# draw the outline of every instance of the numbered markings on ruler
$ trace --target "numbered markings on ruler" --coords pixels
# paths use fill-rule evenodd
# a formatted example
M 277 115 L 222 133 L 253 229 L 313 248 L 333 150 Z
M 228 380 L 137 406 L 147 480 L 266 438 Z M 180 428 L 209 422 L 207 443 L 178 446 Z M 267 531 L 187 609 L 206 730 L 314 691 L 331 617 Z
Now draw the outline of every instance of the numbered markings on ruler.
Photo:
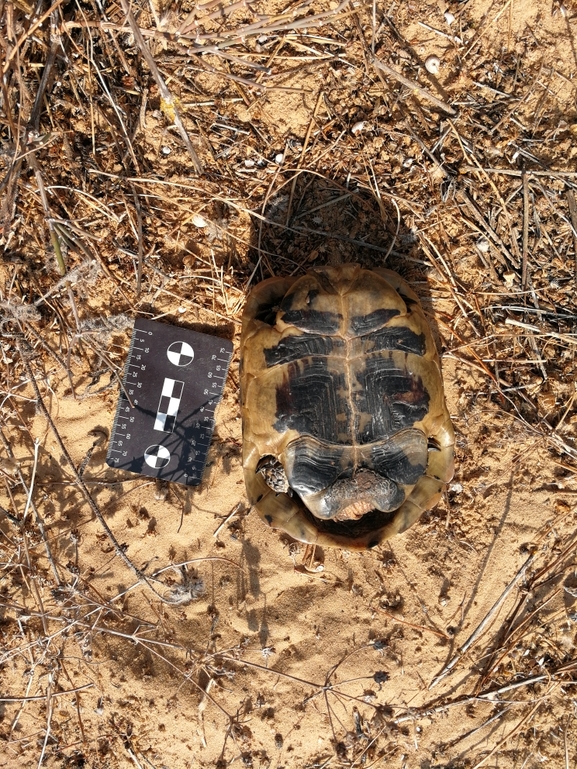
M 145 451 L 144 458 L 147 465 L 154 469 L 160 469 L 164 467 L 169 463 L 171 456 L 169 451 L 163 445 L 151 445 Z
M 154 424 L 154 430 L 165 432 L 173 432 L 175 426 L 185 382 L 166 377 L 163 383 L 160 399 Z
M 221 396 L 233 348 L 229 341 L 184 328 L 138 317 L 135 323 L 116 415 L 112 431 L 107 459 L 109 466 L 140 474 L 192 486 L 201 482 L 214 425 L 214 412 Z
M 177 341 L 170 345 L 167 350 L 167 356 L 170 362 L 177 366 L 181 367 L 189 365 L 194 359 L 194 351 L 191 345 L 182 341 Z

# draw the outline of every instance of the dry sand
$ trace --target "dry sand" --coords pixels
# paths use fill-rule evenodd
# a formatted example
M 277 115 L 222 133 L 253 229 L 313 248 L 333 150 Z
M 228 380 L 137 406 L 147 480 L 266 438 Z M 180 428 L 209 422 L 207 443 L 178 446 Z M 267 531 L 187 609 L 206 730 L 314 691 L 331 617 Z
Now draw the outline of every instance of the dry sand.
M 0 528 L 2 553 L 0 767 L 180 768 L 240 766 L 273 769 L 391 766 L 412 768 L 577 766 L 575 514 L 575 262 L 568 199 L 573 177 L 546 175 L 545 170 L 575 171 L 575 8 L 569 3 L 470 0 L 463 4 L 416 1 L 388 9 L 394 29 L 378 16 L 377 55 L 412 78 L 411 56 L 441 58 L 438 82 L 420 76 L 420 85 L 463 112 L 453 120 L 390 78 L 382 82 L 369 62 L 371 8 L 338 7 L 338 20 L 278 37 L 278 52 L 247 34 L 247 51 L 263 46 L 275 67 L 292 69 L 266 93 L 226 81 L 209 71 L 192 73 L 198 94 L 183 88 L 178 100 L 206 171 L 191 177 L 189 156 L 163 114 L 154 81 L 133 140 L 139 164 L 130 182 L 108 133 L 116 118 L 110 108 L 68 112 L 69 134 L 58 130 L 40 160 L 46 184 L 57 184 L 63 157 L 76 197 L 56 199 L 88 239 L 99 269 L 29 307 L 57 282 L 34 174 L 24 175 L 1 277 L 3 309 L 2 476 Z M 442 501 L 409 531 L 369 553 L 311 549 L 266 526 L 248 505 L 242 475 L 238 382 L 238 327 L 248 278 L 302 271 L 310 264 L 356 259 L 369 266 L 382 263 L 396 234 L 387 264 L 406 276 L 421 296 L 439 339 L 448 404 L 457 435 L 456 475 Z M 150 479 L 114 471 L 104 462 L 119 389 L 110 367 L 123 370 L 134 315 L 161 318 L 234 339 L 235 348 L 204 479 L 199 489 L 159 488 Z M 131 564 L 158 580 L 144 585 L 120 557 L 86 500 L 29 383 L 33 373 L 54 426 L 77 469 L 90 454 L 82 479 Z M 90 94 L 89 63 L 50 95 L 51 115 L 65 109 L 73 86 Z M 255 18 L 242 9 L 204 26 L 217 36 Z M 126 51 L 130 67 L 147 72 L 126 32 L 106 40 Z M 142 294 L 136 297 L 137 232 L 145 242 Z M 171 53 L 158 41 L 152 50 L 167 78 Z M 94 323 L 75 338 L 70 291 L 81 319 Z M 518 152 L 531 171 L 524 199 Z M 535 294 L 521 290 L 525 260 Z M 512 169 L 518 176 L 478 171 L 479 166 Z M 26 216 L 37 217 L 36 235 L 25 236 Z M 92 161 L 92 136 L 102 149 L 99 169 Z M 484 115 L 491 132 L 475 128 L 471 116 Z M 171 9 L 167 26 L 185 18 L 184 11 Z M 70 269 L 87 258 L 71 247 Z M 139 25 L 154 28 L 154 18 L 145 10 Z M 363 52 L 357 19 L 368 41 Z M 483 99 L 483 110 L 466 105 Z

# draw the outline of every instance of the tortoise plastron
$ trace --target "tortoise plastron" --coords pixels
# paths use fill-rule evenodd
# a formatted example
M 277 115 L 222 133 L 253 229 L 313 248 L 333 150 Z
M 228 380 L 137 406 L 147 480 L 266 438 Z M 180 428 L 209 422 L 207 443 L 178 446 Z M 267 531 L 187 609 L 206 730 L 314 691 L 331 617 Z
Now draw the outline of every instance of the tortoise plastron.
M 266 522 L 300 540 L 312 544 L 360 549 L 373 547 L 412 525 L 424 510 L 436 505 L 447 482 L 452 478 L 454 434 L 444 397 L 438 352 L 417 296 L 400 276 L 387 269 L 365 270 L 355 263 L 332 267 L 318 267 L 301 277 L 272 278 L 261 283 L 251 292 L 244 311 L 241 346 L 241 385 L 243 428 L 243 465 L 249 499 Z

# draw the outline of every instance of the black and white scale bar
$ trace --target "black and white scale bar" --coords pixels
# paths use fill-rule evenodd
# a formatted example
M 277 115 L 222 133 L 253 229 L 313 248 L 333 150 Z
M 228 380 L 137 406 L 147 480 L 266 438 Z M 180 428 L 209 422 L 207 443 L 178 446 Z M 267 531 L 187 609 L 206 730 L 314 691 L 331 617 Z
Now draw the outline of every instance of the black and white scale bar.
M 214 426 L 214 413 L 222 394 L 233 349 L 230 341 L 175 326 L 145 319 L 136 319 L 106 462 L 112 467 L 187 485 L 198 485 L 201 481 Z

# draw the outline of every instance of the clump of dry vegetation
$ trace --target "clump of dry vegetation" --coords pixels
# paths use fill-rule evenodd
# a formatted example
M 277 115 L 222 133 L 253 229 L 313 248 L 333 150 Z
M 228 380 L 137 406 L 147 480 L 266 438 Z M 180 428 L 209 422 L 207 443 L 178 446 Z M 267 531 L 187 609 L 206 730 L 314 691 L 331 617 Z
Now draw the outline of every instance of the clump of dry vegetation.
M 1 397 L 0 406 L 0 629 L 0 767 L 371 767 L 393 763 L 408 767 L 573 766 L 577 760 L 576 429 L 577 148 L 575 7 L 567 3 L 470 0 L 461 3 L 277 2 L 188 3 L 0 0 L 0 246 Z M 419 292 L 442 347 L 448 398 L 457 433 L 457 472 L 442 504 L 402 537 L 368 554 L 306 552 L 261 524 L 247 508 L 242 484 L 236 369 L 231 368 L 204 483 L 198 490 L 153 488 L 147 479 L 113 472 L 103 460 L 134 317 L 158 317 L 236 339 L 243 301 L 251 285 L 270 275 L 299 273 L 316 264 L 352 261 L 398 269 Z

